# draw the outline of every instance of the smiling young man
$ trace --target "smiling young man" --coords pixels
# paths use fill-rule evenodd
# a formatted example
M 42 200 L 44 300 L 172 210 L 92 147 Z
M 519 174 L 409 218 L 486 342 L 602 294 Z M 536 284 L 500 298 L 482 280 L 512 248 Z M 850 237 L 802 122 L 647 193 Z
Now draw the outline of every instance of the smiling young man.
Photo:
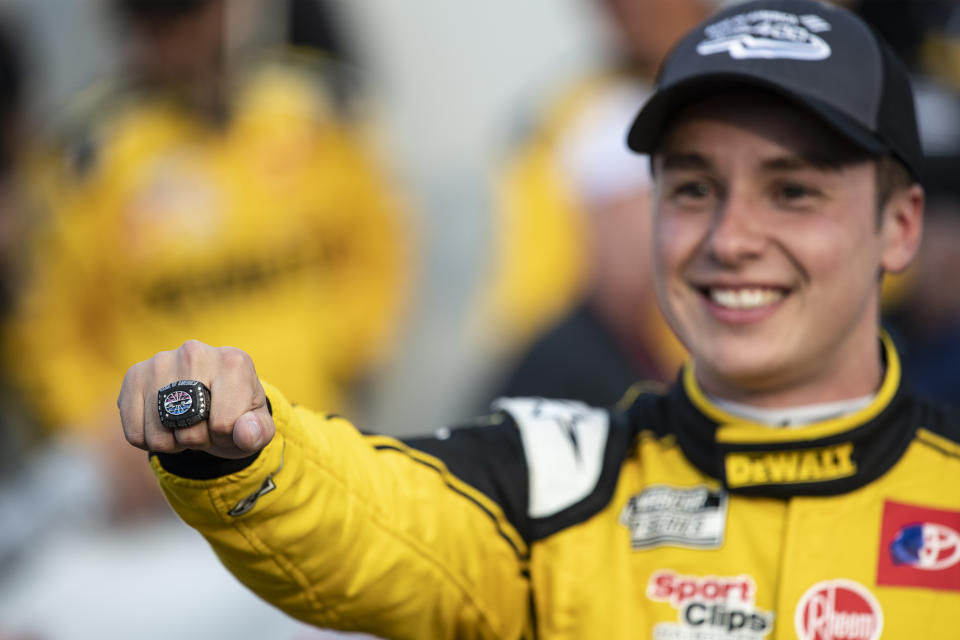
M 920 240 L 923 194 L 900 170 L 900 187 L 879 201 L 879 160 L 852 146 L 806 111 L 769 93 L 737 91 L 707 98 L 679 112 L 658 143 L 654 157 L 657 179 L 656 256 L 660 301 L 674 329 L 692 353 L 700 386 L 718 397 L 759 406 L 788 407 L 866 397 L 877 391 L 882 371 L 878 355 L 879 273 L 905 270 Z
M 638 388 L 611 411 L 540 399 L 500 399 L 493 414 L 476 424 L 407 442 L 361 434 L 341 418 L 294 407 L 274 388 L 260 384 L 249 358 L 239 350 L 191 342 L 132 367 L 118 400 L 128 441 L 152 452 L 151 462 L 174 509 L 209 540 L 227 567 L 263 598 L 313 624 L 400 638 L 643 638 L 688 640 L 953 638 L 960 621 L 960 417 L 921 403 L 901 386 L 897 351 L 878 327 L 881 274 L 906 269 L 921 241 L 923 191 L 915 182 L 921 156 L 908 77 L 900 64 L 855 15 L 813 0 L 761 0 L 728 8 L 688 34 L 664 63 L 656 92 L 639 113 L 627 140 L 633 149 L 652 154 L 655 189 L 654 259 L 659 303 L 692 357 L 676 385 L 661 393 Z

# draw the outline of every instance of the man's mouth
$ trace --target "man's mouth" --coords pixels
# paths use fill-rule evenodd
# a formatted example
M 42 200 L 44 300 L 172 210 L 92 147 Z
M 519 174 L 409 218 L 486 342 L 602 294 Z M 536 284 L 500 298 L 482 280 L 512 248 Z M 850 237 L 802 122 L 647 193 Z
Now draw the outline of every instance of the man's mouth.
M 781 300 L 788 293 L 785 289 L 770 287 L 759 287 L 755 286 L 743 287 L 723 287 L 711 286 L 701 290 L 709 299 L 713 303 L 723 308 L 741 310 L 762 308 L 773 304 Z

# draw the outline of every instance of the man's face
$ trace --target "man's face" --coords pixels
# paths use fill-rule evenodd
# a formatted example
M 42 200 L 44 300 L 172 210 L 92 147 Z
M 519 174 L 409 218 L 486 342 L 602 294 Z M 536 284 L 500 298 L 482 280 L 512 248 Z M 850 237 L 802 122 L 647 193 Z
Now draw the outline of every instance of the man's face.
M 850 385 L 872 358 L 876 371 L 879 281 L 889 243 L 877 220 L 876 162 L 857 155 L 816 119 L 788 103 L 763 93 L 739 93 L 710 98 L 684 110 L 675 118 L 655 153 L 655 261 L 657 297 L 670 323 L 692 355 L 699 380 L 708 392 L 731 399 L 775 406 L 830 401 L 873 391 Z

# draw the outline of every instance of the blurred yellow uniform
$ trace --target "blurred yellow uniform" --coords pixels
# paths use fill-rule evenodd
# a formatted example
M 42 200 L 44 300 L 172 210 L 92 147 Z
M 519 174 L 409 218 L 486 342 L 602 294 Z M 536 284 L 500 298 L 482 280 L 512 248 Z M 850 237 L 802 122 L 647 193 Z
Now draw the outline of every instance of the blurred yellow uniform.
M 83 423 L 113 401 L 127 365 L 195 337 L 211 344 L 241 346 L 253 356 L 263 374 L 281 381 L 294 399 L 320 406 L 341 407 L 346 386 L 383 355 L 398 324 L 411 273 L 410 236 L 398 192 L 389 184 L 360 132 L 334 111 L 317 76 L 303 68 L 271 63 L 259 66 L 238 89 L 222 127 L 210 123 L 157 96 L 128 91 L 110 99 L 106 112 L 94 113 L 83 135 L 60 151 L 57 161 L 75 165 L 67 170 L 49 162 L 41 181 L 52 217 L 35 250 L 34 277 L 6 346 L 22 383 L 46 420 L 55 425 Z
M 482 294 L 480 314 L 484 324 L 493 321 L 510 349 L 524 344 L 574 305 L 585 286 L 587 265 L 584 212 L 558 161 L 560 140 L 571 124 L 612 79 L 605 76 L 591 79 L 573 88 L 546 111 L 542 120 L 516 148 L 511 150 L 496 178 L 494 187 L 493 234 L 494 248 L 489 282 Z
M 595 240 L 597 226 L 589 217 L 607 213 L 603 209 L 647 190 L 650 173 L 642 158 L 626 149 L 626 133 L 634 107 L 648 92 L 647 82 L 637 74 L 624 70 L 592 74 L 568 88 L 539 116 L 534 126 L 508 155 L 496 177 L 494 188 L 492 265 L 480 299 L 478 332 L 495 336 L 495 346 L 507 353 L 526 350 L 536 339 L 559 322 L 590 294 L 592 271 L 596 259 L 592 251 L 618 251 Z M 653 357 L 659 370 L 671 377 L 684 358 L 684 352 L 651 299 L 646 312 L 636 318 L 635 338 Z M 637 271 L 645 270 L 645 256 L 636 256 Z

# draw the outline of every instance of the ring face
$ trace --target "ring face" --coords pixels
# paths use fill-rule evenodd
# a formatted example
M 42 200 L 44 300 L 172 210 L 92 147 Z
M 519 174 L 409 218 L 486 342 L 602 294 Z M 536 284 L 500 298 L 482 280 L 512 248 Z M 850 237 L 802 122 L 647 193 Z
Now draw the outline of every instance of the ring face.
M 208 418 L 209 414 L 210 391 L 203 383 L 195 380 L 179 380 L 163 387 L 158 392 L 158 410 L 161 424 L 168 428 L 177 428 L 188 427 Z
M 164 399 L 164 410 L 168 413 L 175 416 L 180 416 L 187 412 L 191 407 L 193 403 L 192 396 L 188 393 L 178 389 L 168 394 Z

